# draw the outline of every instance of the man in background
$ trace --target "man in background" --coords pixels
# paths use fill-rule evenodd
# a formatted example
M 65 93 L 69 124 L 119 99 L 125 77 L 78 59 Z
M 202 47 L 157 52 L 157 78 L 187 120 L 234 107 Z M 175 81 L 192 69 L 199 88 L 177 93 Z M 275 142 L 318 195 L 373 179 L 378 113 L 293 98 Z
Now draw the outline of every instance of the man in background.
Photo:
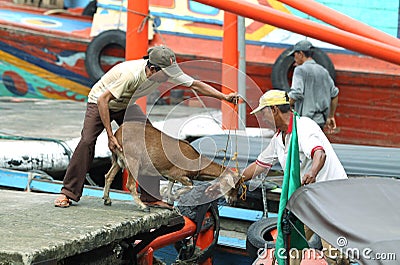
M 295 44 L 288 56 L 294 56 L 294 60 L 296 65 L 293 76 L 291 88 L 289 92 L 290 104 L 299 115 L 308 117 L 315 121 L 320 127 L 323 130 L 326 124 L 329 133 L 332 133 L 336 128 L 335 113 L 338 102 L 339 89 L 335 85 L 329 73 L 324 67 L 320 65 L 312 58 L 313 46 L 308 40 L 303 40 Z

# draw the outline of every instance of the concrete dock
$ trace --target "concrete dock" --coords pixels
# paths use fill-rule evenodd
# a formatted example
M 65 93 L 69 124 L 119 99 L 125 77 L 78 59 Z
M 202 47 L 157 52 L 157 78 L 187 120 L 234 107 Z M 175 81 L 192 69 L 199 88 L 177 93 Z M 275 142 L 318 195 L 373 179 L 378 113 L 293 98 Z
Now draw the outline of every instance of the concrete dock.
M 26 265 L 35 264 L 122 264 L 121 258 L 122 242 L 147 233 L 151 236 L 150 230 L 167 228 L 180 227 L 184 222 L 183 217 L 174 210 L 151 208 L 150 213 L 137 210 L 132 201 L 123 201 L 113 200 L 112 206 L 104 206 L 101 198 L 91 197 L 83 197 L 79 204 L 63 209 L 54 207 L 53 202 L 57 195 L 40 193 L 5 190 L 0 190 L 1 207 L 0 216 L 0 264 Z

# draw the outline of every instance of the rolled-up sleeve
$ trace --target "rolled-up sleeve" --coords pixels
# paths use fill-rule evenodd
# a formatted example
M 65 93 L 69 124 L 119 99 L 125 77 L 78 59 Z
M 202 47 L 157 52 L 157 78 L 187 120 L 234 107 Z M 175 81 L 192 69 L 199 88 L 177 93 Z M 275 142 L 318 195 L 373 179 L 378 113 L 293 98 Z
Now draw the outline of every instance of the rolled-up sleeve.
M 276 138 L 272 138 L 270 143 L 265 150 L 261 152 L 257 158 L 256 163 L 258 165 L 265 168 L 269 168 L 276 164 L 278 161 L 277 153 L 275 149 L 276 142 Z
M 334 97 L 338 96 L 339 92 L 339 88 L 333 85 L 333 87 L 331 89 L 331 98 L 336 98 Z

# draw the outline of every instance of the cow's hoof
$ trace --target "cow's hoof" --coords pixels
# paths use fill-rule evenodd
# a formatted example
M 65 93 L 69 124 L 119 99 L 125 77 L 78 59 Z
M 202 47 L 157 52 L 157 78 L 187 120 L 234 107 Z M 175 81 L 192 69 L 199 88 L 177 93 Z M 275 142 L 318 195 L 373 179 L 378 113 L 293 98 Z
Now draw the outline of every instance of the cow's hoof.
M 104 205 L 109 206 L 111 206 L 112 203 L 110 199 L 105 199 L 104 201 Z
M 176 200 L 172 198 L 168 198 L 167 203 L 167 204 L 172 205 L 174 205 L 174 203 Z

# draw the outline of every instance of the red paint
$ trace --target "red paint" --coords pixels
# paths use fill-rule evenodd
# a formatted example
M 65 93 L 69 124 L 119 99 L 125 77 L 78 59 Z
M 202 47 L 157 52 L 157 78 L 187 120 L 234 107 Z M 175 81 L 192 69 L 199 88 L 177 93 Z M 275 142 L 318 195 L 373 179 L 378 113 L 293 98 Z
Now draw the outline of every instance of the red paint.
M 2 76 L 2 80 L 6 88 L 11 92 L 19 96 L 24 96 L 28 91 L 28 87 L 25 81 L 18 73 L 11 71 L 5 71 Z
M 171 9 L 175 7 L 175 0 L 149 0 L 150 5 L 153 6 L 161 7 L 166 8 L 171 8 Z
M 85 101 L 84 98 L 78 99 L 77 99 L 76 95 L 70 96 L 72 95 L 68 95 L 68 91 L 64 91 L 60 92 L 49 86 L 47 86 L 42 88 L 40 87 L 36 88 L 42 93 L 44 94 L 57 95 L 53 98 L 68 99 L 70 100 L 83 102 Z
M 246 33 L 249 34 L 253 33 L 258 30 L 264 26 L 265 26 L 265 24 L 257 21 L 253 21 L 250 25 L 246 26 Z
M 122 175 L 122 190 L 124 191 L 128 191 L 129 193 L 129 190 L 126 185 L 128 180 L 129 174 L 127 169 L 124 169 Z M 136 181 L 136 188 L 137 190 L 138 186 L 137 184 L 138 184 Z
M 188 23 L 184 25 L 187 27 L 195 27 L 203 29 L 220 30 L 221 30 L 222 27 L 220 25 L 214 24 L 206 24 L 198 22 L 188 22 Z

